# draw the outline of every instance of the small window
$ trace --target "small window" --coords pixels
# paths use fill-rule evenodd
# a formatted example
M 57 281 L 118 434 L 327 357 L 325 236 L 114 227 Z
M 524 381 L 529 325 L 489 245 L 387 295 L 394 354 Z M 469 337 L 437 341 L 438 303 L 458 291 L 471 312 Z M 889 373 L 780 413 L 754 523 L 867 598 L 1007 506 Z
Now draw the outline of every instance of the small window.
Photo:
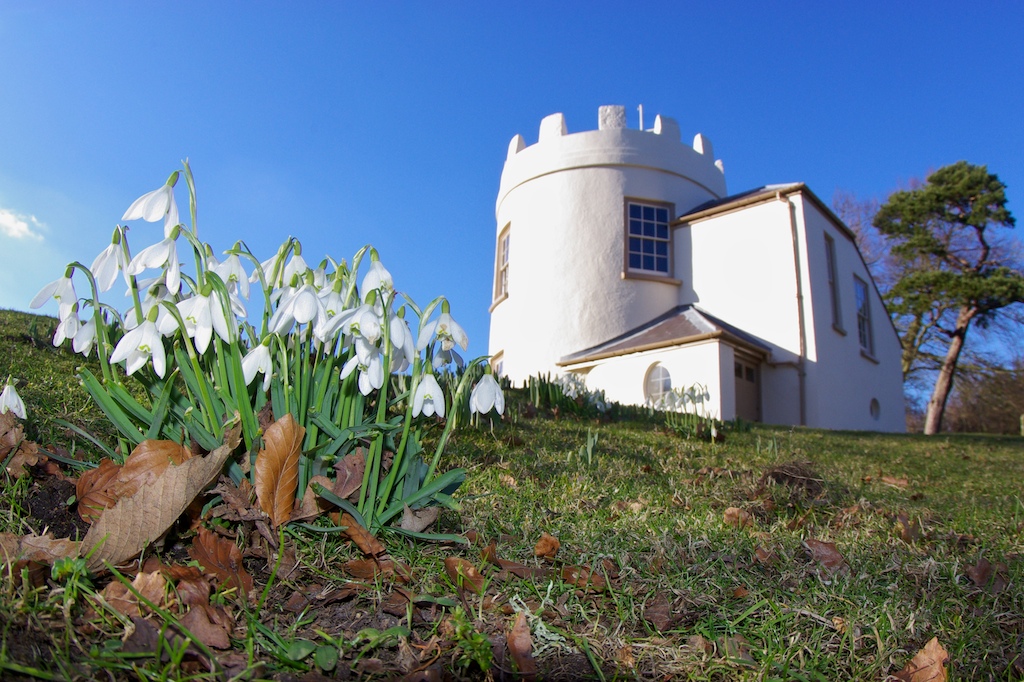
M 497 245 L 495 273 L 494 300 L 502 299 L 508 295 L 509 240 L 510 240 L 510 225 L 506 225 L 499 235 Z
M 504 375 L 503 368 L 503 351 L 500 351 L 491 357 L 490 362 L 493 374 L 497 377 L 500 377 Z
M 736 378 L 743 378 L 743 366 L 739 363 L 737 361 L 734 365 L 734 374 Z
M 835 242 L 827 233 L 825 239 L 827 269 L 832 315 L 832 325 L 839 331 L 843 330 L 840 305 L 839 290 L 837 284 L 836 274 L 837 270 L 836 265 Z
M 660 400 L 672 390 L 670 373 L 662 364 L 656 363 L 649 368 L 645 381 L 645 398 L 650 403 L 656 403 Z
M 749 382 L 755 382 L 755 371 L 753 367 L 746 366 L 745 369 L 745 379 Z
M 871 323 L 869 290 L 866 282 L 855 275 L 854 277 L 855 291 L 855 298 L 857 310 L 857 320 L 858 336 L 861 349 L 866 353 L 873 356 L 873 337 Z
M 650 204 L 628 201 L 626 208 L 626 271 L 665 276 L 669 276 L 671 271 L 670 262 L 670 235 L 669 224 L 671 207 L 667 205 Z
M 873 419 L 877 421 L 880 417 L 880 403 L 876 398 L 872 398 L 870 402 L 869 409 L 870 414 Z

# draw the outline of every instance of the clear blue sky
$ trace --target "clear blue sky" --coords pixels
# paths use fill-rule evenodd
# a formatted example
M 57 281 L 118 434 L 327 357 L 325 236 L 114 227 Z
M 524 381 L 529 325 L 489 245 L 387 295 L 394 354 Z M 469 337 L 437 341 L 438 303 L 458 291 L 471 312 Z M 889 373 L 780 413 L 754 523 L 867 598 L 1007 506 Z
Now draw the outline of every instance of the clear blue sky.
M 326 254 L 347 259 L 364 243 L 374 243 L 401 288 L 423 304 L 438 293 L 450 296 L 453 314 L 471 336 L 471 356 L 486 353 L 494 242 L 494 203 L 507 143 L 518 132 L 532 145 L 542 116 L 564 111 L 570 132 L 593 129 L 600 104 L 625 104 L 633 127 L 640 103 L 649 123 L 658 112 L 678 119 L 685 140 L 702 131 L 724 163 L 730 193 L 768 183 L 804 181 L 828 203 L 838 188 L 879 199 L 908 180 L 960 159 L 987 166 L 1009 185 L 1010 206 L 1024 221 L 1024 3 L 888 2 L 689 3 L 547 2 L 54 2 L 3 0 L 0 11 L 0 307 L 26 310 L 33 294 L 74 259 L 92 262 L 132 199 L 160 185 L 185 157 L 190 158 L 199 189 L 200 236 L 220 251 L 241 237 L 266 258 L 288 234 L 301 238 L 307 262 Z M 159 240 L 161 228 L 140 226 L 132 232 L 134 250 Z

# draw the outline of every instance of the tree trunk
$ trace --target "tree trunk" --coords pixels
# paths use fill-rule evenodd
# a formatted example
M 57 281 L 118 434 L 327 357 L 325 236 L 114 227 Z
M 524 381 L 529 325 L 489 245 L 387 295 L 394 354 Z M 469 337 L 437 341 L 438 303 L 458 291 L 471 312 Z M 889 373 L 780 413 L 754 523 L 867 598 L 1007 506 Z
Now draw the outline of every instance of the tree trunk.
M 959 311 L 955 329 L 934 386 L 932 395 L 928 403 L 923 432 L 927 435 L 934 435 L 941 430 L 942 422 L 948 398 L 952 390 L 959 357 L 963 348 L 967 332 L 971 323 L 977 312 L 977 308 L 964 306 Z

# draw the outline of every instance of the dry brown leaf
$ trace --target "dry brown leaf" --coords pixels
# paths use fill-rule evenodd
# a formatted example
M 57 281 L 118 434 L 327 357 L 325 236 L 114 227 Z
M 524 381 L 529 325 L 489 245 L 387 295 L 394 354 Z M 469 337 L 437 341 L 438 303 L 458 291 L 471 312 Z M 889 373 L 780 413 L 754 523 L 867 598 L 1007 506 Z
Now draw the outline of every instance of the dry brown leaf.
M 543 531 L 542 535 L 536 544 L 534 550 L 534 556 L 553 559 L 557 553 L 560 547 L 560 543 L 557 538 Z
M 305 434 L 305 428 L 295 422 L 294 418 L 288 413 L 269 427 L 263 436 L 264 446 L 255 459 L 255 480 L 254 485 L 259 506 L 270 517 L 272 528 L 288 521 L 291 517 L 298 485 L 298 472 L 302 441 Z
M 909 481 L 907 477 L 896 477 L 885 475 L 880 479 L 883 484 L 900 489 L 906 489 L 909 485 Z
M 318 484 L 322 486 L 327 490 L 331 490 L 333 482 L 325 476 L 319 475 L 311 478 L 303 496 L 299 510 L 293 514 L 291 520 L 303 520 L 315 518 L 326 512 L 335 508 L 335 506 L 324 499 L 316 495 L 313 488 L 313 484 Z
M 24 431 L 16 416 L 12 411 L 7 411 L 0 414 L 0 460 L 4 460 L 13 451 L 20 446 L 24 439 Z
M 502 486 L 511 489 L 517 489 L 517 482 L 515 478 L 511 475 L 506 473 L 500 473 L 499 476 L 499 481 Z
M 94 571 L 101 568 L 105 561 L 117 565 L 135 556 L 149 543 L 161 536 L 177 519 L 189 505 L 217 476 L 240 441 L 240 427 L 236 427 L 225 434 L 224 444 L 205 457 L 194 457 L 177 466 L 170 466 L 150 485 L 142 487 L 133 496 L 121 498 L 113 508 L 106 510 L 92 526 L 81 543 L 81 555 L 88 555 L 87 566 Z
M 753 526 L 753 518 L 751 514 L 745 510 L 735 507 L 729 507 L 724 511 L 723 518 L 725 524 L 740 529 Z
M 843 570 L 848 570 L 848 567 L 842 554 L 838 552 L 834 543 L 820 541 L 812 538 L 808 538 L 802 543 L 811 554 L 811 558 L 823 568 L 827 574 L 833 575 Z
M 38 465 L 40 461 L 47 461 L 46 457 L 39 454 L 39 449 L 37 444 L 32 441 L 22 440 L 18 446 L 17 450 L 7 463 L 6 469 L 9 475 L 15 478 L 28 473 L 30 468 Z M 2 444 L 4 439 L 0 438 L 0 461 L 4 461 L 10 453 L 10 449 L 3 453 L 7 446 Z
M 749 594 L 749 590 L 742 586 L 736 586 L 732 591 L 732 596 L 737 599 L 741 599 L 746 598 Z
M 114 609 L 123 615 L 131 617 L 143 615 L 143 607 L 138 596 L 134 593 L 123 583 L 115 580 L 108 584 L 100 593 L 106 602 Z M 140 572 L 132 582 L 132 587 L 146 599 L 161 608 L 168 605 L 167 596 L 167 582 L 164 576 L 159 572 Z M 145 610 L 147 614 L 149 610 L 147 606 Z
M 902 682 L 945 682 L 947 678 L 946 664 L 950 661 L 948 653 L 934 636 L 913 658 L 902 670 L 894 674 L 894 677 Z
M 673 613 L 671 604 L 667 596 L 664 592 L 658 592 L 657 595 L 647 602 L 644 608 L 643 617 L 646 620 L 660 632 L 664 632 L 672 629 L 675 624 L 679 622 L 680 617 Z
M 385 547 L 366 529 L 362 526 L 349 513 L 345 512 L 340 515 L 340 521 L 339 525 L 347 528 L 344 532 L 366 556 L 377 556 L 385 552 Z
M 364 580 L 368 580 L 373 579 L 384 574 L 385 570 L 383 564 L 370 557 L 369 559 L 355 559 L 347 561 L 343 566 L 343 570 L 353 577 Z
M 20 547 L 22 558 L 44 564 L 53 564 L 55 559 L 77 556 L 81 545 L 80 541 L 75 541 L 65 538 L 55 538 L 48 533 L 43 535 L 28 535 L 20 538 Z
M 719 652 L 722 656 L 731 662 L 737 664 L 748 665 L 755 664 L 748 641 L 741 635 L 735 635 L 718 639 Z
M 181 625 L 208 647 L 219 649 L 229 649 L 231 645 L 229 636 L 232 626 L 231 620 L 221 608 L 208 604 L 200 604 L 192 607 L 180 620 Z
M 599 592 L 603 591 L 606 587 L 606 583 L 603 577 L 595 573 L 591 572 L 590 568 L 586 566 L 567 566 L 562 569 L 561 574 L 562 580 L 578 588 L 590 591 Z
M 532 639 L 530 627 L 525 613 L 519 612 L 506 639 L 509 652 L 523 680 L 531 681 L 536 679 L 537 667 L 532 655 Z
M 400 527 L 405 530 L 413 532 L 423 532 L 435 522 L 439 515 L 440 511 L 440 507 L 429 507 L 413 510 L 407 505 L 404 505 L 403 517 Z
M 116 499 L 108 492 L 108 488 L 113 484 L 121 467 L 108 459 L 102 459 L 98 467 L 82 473 L 76 484 L 76 496 L 79 514 L 82 519 L 91 523 L 98 519 L 104 510 L 114 506 Z
M 205 571 L 216 576 L 222 586 L 229 589 L 234 588 L 243 590 L 245 594 L 251 593 L 253 588 L 253 579 L 244 568 L 242 553 L 235 544 L 204 528 L 200 528 L 189 549 L 189 555 L 201 565 Z
M 466 560 L 458 557 L 447 557 L 444 562 L 446 572 L 454 584 L 460 588 L 468 589 L 478 594 L 482 595 L 485 590 L 485 579 L 473 564 Z
M 897 529 L 902 540 L 908 544 L 912 544 L 918 540 L 920 540 L 923 535 L 920 524 L 917 519 L 911 520 L 906 512 L 897 514 Z
M 760 564 L 764 566 L 771 566 L 777 563 L 778 559 L 774 551 L 758 546 L 755 550 L 755 560 Z
M 107 491 L 115 500 L 133 495 L 142 487 L 150 485 L 171 465 L 179 465 L 193 456 L 190 450 L 175 442 L 166 440 L 147 440 L 137 445 L 117 473 L 115 481 L 109 486 Z
M 999 562 L 992 564 L 982 556 L 975 565 L 967 568 L 965 573 L 977 587 L 985 589 L 992 594 L 999 594 L 1007 587 L 1008 581 L 1005 575 L 1008 571 L 1006 564 Z
M 360 490 L 365 470 L 365 449 L 360 447 L 348 454 L 335 464 L 336 479 L 333 488 L 334 494 L 343 499 L 349 498 Z

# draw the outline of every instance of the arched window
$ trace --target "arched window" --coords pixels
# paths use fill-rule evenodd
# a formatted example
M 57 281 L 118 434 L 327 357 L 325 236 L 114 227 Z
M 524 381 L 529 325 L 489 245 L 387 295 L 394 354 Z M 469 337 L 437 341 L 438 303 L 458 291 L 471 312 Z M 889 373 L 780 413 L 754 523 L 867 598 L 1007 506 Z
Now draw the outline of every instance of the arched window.
M 649 369 L 646 376 L 644 386 L 645 399 L 650 403 L 655 403 L 672 390 L 670 373 L 664 366 L 659 363 L 655 363 Z

